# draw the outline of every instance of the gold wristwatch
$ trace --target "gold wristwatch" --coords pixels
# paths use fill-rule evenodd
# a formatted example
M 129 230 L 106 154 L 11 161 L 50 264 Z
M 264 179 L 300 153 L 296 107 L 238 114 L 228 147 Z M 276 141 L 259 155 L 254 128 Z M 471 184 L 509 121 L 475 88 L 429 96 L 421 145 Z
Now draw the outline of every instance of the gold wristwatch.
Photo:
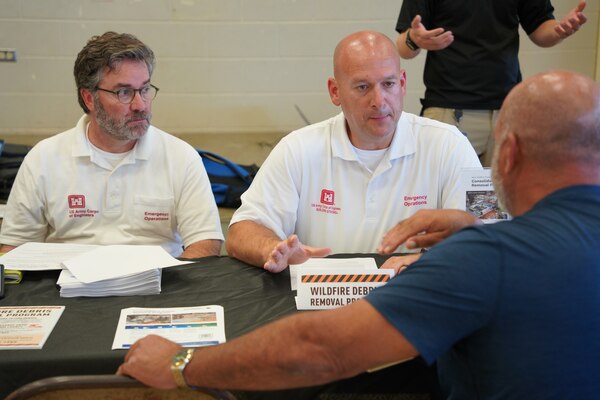
M 183 374 L 186 367 L 189 363 L 193 356 L 194 352 L 194 348 L 184 348 L 179 351 L 174 355 L 172 359 L 170 368 L 177 386 L 186 388 L 190 387 L 187 383 L 185 379 Z

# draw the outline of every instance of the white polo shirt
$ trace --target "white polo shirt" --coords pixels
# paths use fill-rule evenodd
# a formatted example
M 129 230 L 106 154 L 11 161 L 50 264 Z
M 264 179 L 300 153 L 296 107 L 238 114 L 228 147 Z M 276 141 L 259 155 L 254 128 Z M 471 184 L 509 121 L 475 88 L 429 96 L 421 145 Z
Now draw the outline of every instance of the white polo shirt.
M 46 242 L 63 242 L 93 244 L 132 244 L 161 245 L 173 256 L 181 255 L 182 248 L 200 240 L 212 239 L 223 240 L 218 212 L 207 175 L 197 151 L 187 143 L 152 126 L 115 168 L 91 149 L 85 133 L 89 119 L 83 115 L 75 128 L 42 141 L 29 152 L 19 170 L 8 200 L 0 234 L 0 243 L 17 246 L 29 241 Z
M 282 239 L 296 232 L 303 244 L 320 247 L 331 247 L 335 253 L 375 252 L 385 233 L 399 222 L 414 214 L 419 209 L 464 209 L 461 199 L 460 171 L 464 168 L 481 167 L 478 157 L 465 136 L 453 126 L 403 112 L 391 144 L 376 170 L 372 172 L 361 163 L 348 137 L 343 113 L 325 121 L 294 131 L 282 139 L 270 154 L 260 169 L 250 188 L 242 196 L 242 204 L 232 218 L 230 225 L 243 220 L 251 220 L 266 226 Z M 403 246 L 396 251 L 408 251 Z

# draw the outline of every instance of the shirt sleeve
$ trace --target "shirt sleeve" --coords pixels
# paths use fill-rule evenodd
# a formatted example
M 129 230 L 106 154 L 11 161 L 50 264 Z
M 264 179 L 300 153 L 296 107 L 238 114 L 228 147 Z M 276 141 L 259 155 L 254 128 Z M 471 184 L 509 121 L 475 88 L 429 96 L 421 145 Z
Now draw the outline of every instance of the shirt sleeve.
M 411 26 L 412 21 L 416 15 L 420 15 L 422 19 L 422 23 L 429 29 L 432 28 L 428 26 L 430 19 L 430 9 L 431 5 L 429 0 L 403 0 L 396 26 L 396 30 L 399 34 L 405 31 Z
M 177 228 L 185 247 L 198 241 L 203 240 L 225 240 L 221 228 L 218 210 L 214 198 L 209 180 L 200 156 L 191 146 L 188 150 L 187 164 L 185 171 L 185 178 L 181 190 L 181 194 L 177 204 Z
M 18 246 L 27 242 L 44 242 L 48 233 L 48 222 L 45 215 L 46 206 L 45 199 L 40 190 L 41 184 L 35 179 L 39 179 L 40 174 L 32 170 L 31 163 L 35 164 L 34 158 L 37 157 L 38 149 L 34 147 L 25 158 L 19 169 L 12 187 L 7 203 L 1 227 L 0 236 L 0 243 L 13 246 Z
M 245 220 L 249 220 L 259 223 L 272 231 L 282 240 L 295 232 L 298 211 L 302 162 L 302 158 L 289 142 L 288 138 L 283 138 L 271 152 L 259 170 L 248 190 L 241 197 L 242 203 L 233 216 L 230 225 Z
M 406 270 L 392 279 L 388 284 L 371 292 L 365 299 L 376 309 L 413 345 L 428 363 L 432 363 L 458 341 L 476 331 L 489 321 L 494 313 L 501 284 L 501 273 L 502 257 L 495 240 L 479 228 L 467 228 L 434 247 Z
M 520 24 L 528 35 L 532 33 L 544 22 L 555 18 L 553 14 L 554 9 L 549 0 L 519 0 L 519 8 L 518 12 Z

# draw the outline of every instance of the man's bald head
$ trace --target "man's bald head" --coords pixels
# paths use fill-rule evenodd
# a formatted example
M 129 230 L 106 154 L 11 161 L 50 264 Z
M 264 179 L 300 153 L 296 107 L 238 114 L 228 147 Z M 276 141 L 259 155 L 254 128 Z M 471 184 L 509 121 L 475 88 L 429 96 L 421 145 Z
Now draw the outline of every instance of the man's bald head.
M 403 111 L 404 99 L 406 92 L 406 74 L 400 67 L 399 56 L 393 42 L 386 36 L 378 32 L 370 31 L 361 31 L 349 35 L 340 41 L 334 52 L 334 78 L 328 79 L 328 90 L 333 104 L 342 108 L 346 123 L 348 137 L 355 147 L 365 150 L 380 150 L 388 147 L 391 143 Z
M 393 41 L 385 35 L 379 32 L 373 31 L 359 31 L 351 34 L 342 39 L 335 48 L 333 59 L 334 77 L 338 80 L 346 67 L 353 64 L 351 61 L 359 60 L 367 58 L 388 58 L 397 60 L 398 68 L 400 68 L 400 59 Z
M 499 124 L 501 128 L 500 136 L 510 131 L 516 134 L 522 145 L 523 152 L 528 159 L 544 167 L 558 167 L 564 162 L 588 163 L 600 166 L 600 86 L 590 78 L 572 72 L 562 71 L 551 71 L 536 75 L 519 84 L 509 93 L 502 107 Z M 501 141 L 502 137 L 496 139 Z

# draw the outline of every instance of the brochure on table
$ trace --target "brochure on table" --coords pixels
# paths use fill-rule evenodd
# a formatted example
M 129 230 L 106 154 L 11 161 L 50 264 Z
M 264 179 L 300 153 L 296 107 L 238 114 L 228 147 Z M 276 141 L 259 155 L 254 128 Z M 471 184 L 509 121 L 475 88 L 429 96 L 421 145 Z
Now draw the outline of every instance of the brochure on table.
M 509 214 L 499 205 L 496 193 L 493 185 L 490 168 L 475 168 L 471 169 L 462 169 L 461 180 L 463 199 L 462 203 L 465 204 L 465 210 L 469 213 L 477 217 L 485 223 L 492 223 L 510 219 Z
M 198 347 L 218 344 L 226 341 L 225 335 L 224 314 L 223 307 L 218 305 L 210 305 L 208 306 L 168 308 L 129 308 L 121 310 L 120 316 L 113 344 L 112 349 L 128 349 L 137 340 L 151 334 L 159 335 L 186 347 Z
M 0 307 L 0 350 L 27 349 L 41 349 L 55 326 L 63 311 L 66 306 L 29 306 L 25 307 Z

